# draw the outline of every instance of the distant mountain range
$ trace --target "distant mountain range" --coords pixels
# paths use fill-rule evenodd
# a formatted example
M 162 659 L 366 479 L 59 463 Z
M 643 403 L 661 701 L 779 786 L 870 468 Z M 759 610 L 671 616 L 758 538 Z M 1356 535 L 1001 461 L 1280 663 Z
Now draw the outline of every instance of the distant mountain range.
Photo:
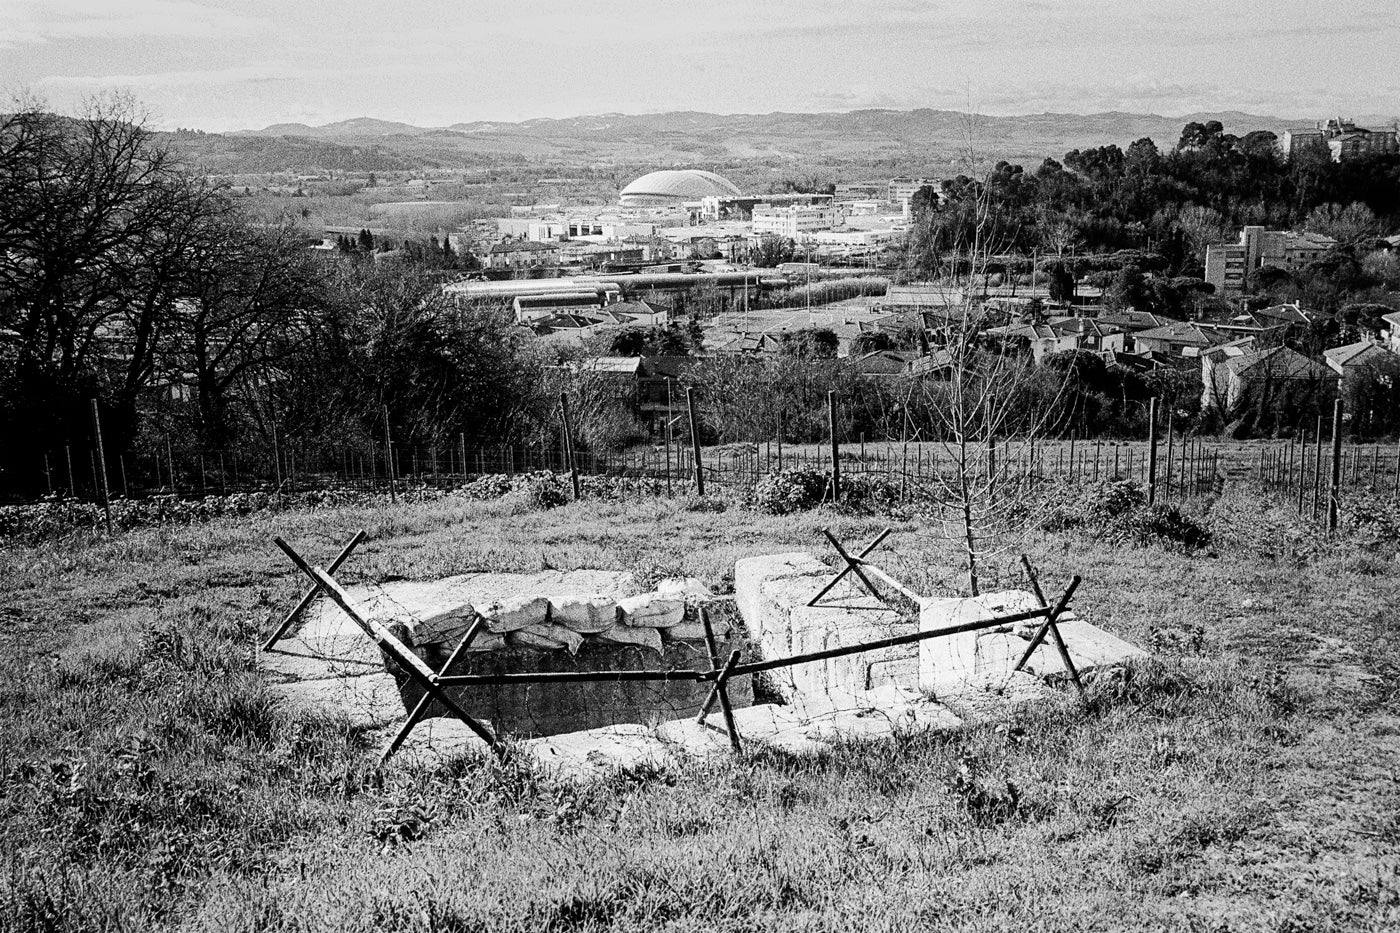
M 510 158 L 569 163 L 622 162 L 658 165 L 709 164 L 758 159 L 810 163 L 856 162 L 885 165 L 927 165 L 931 171 L 965 153 L 969 139 L 980 155 L 1035 165 L 1046 156 L 1061 157 L 1068 150 L 1113 143 L 1121 146 L 1148 136 L 1164 149 L 1173 146 L 1186 122 L 1216 120 L 1238 136 L 1255 129 L 1280 131 L 1291 126 L 1310 125 L 1313 119 L 1291 119 L 1232 111 L 1172 116 L 1111 112 L 1083 115 L 1057 113 L 996 117 L 933 109 L 899 110 L 869 109 L 846 112 L 742 114 L 725 115 L 693 111 L 635 115 L 607 114 L 560 119 L 542 118 L 515 123 L 478 121 L 433 128 L 363 117 L 317 126 L 290 122 L 206 138 L 196 149 L 221 149 L 225 162 L 245 145 L 266 154 L 267 140 L 280 140 L 295 149 L 284 154 L 294 160 L 324 158 L 341 165 L 314 165 L 298 160 L 298 168 L 344 167 L 357 158 L 335 151 L 344 146 L 384 168 L 470 165 Z M 214 137 L 225 142 L 211 148 Z

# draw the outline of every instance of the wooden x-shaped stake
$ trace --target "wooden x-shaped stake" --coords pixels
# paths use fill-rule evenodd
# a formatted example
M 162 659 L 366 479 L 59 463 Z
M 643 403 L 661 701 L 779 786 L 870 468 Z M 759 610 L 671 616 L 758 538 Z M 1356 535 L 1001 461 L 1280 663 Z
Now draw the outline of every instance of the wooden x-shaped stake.
M 823 528 L 823 533 L 847 565 L 837 573 L 818 594 L 809 601 L 808 606 L 814 606 L 849 573 L 854 572 L 873 596 L 883 602 L 883 598 L 863 572 L 861 566 L 862 560 L 875 550 L 892 532 L 892 528 L 886 528 L 872 541 L 854 557 L 849 554 L 831 533 L 829 529 Z
M 1079 582 L 1080 577 L 1076 576 L 1056 607 L 1047 617 L 1037 630 L 1014 669 L 1020 672 L 1043 641 L 1048 633 L 1053 637 L 1057 650 L 1066 669 L 1080 694 L 1085 692 L 1080 676 L 1059 630 L 1057 624 L 1059 616 L 1063 614 L 1071 597 Z M 1022 554 L 1022 561 L 1035 595 L 1042 608 L 1050 608 L 1039 584 L 1038 579 L 1027 557 Z
M 348 596 L 335 580 L 321 568 L 309 566 L 281 537 L 274 537 L 274 543 L 336 603 L 358 627 L 395 661 L 406 674 L 425 691 L 427 697 L 436 700 L 484 741 L 495 751 L 498 747 L 495 736 L 482 724 L 461 708 L 438 682 L 438 676 L 416 655 L 405 647 L 394 635 L 375 620 L 362 617 L 351 604 Z
M 712 671 L 716 678 L 711 691 L 695 721 L 703 726 L 717 698 L 719 702 L 732 748 L 737 754 L 742 752 L 741 740 L 735 725 L 732 708 L 727 691 L 727 683 L 740 658 L 741 651 L 737 649 L 732 651 L 722 669 L 719 665 L 719 652 L 718 643 L 705 607 L 701 606 L 699 612 L 705 638 L 711 659 Z
M 301 598 L 294 608 L 289 612 L 274 632 L 262 645 L 262 651 L 270 651 L 277 642 L 281 640 L 299 615 L 307 608 L 319 590 L 319 586 L 312 586 Z M 367 537 L 366 531 L 362 528 L 352 538 L 330 564 L 327 572 L 332 575 L 351 555 L 354 551 Z
M 379 767 L 382 768 L 401 746 L 417 723 L 422 719 L 430 707 L 433 697 L 426 692 L 420 699 L 399 731 L 387 745 L 381 756 Z M 437 673 L 439 677 L 448 673 L 453 665 L 469 647 L 484 626 L 484 619 L 477 615 L 456 647 Z

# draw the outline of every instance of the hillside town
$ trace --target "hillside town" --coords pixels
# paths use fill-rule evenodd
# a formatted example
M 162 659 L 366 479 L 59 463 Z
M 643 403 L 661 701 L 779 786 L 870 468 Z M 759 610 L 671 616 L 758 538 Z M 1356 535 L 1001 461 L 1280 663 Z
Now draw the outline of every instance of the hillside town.
M 1400 235 L 1380 236 L 1380 230 L 1339 231 L 1347 240 L 1312 229 L 1278 229 L 1245 224 L 1234 238 L 1202 243 L 1196 279 L 1178 279 L 1194 296 L 1171 312 L 1117 293 L 1103 272 L 1075 275 L 1075 253 L 988 252 L 971 275 L 919 282 L 907 269 L 907 247 L 921 214 L 946 209 L 953 181 L 901 176 L 877 182 L 834 182 L 824 192 L 747 195 L 720 174 L 694 168 L 648 172 L 622 187 L 612 205 L 526 204 L 433 241 L 433 247 L 474 258 L 476 271 L 443 286 L 454 302 L 507 301 L 515 323 L 549 344 L 582 352 L 628 345 L 624 334 L 690 327 L 697 337 L 682 355 L 584 355 L 575 365 L 632 379 L 637 417 L 663 384 L 703 356 L 782 354 L 796 334 L 819 332 L 830 340 L 833 355 L 862 377 L 946 376 L 947 340 L 972 340 L 1027 352 L 1038 365 L 1060 353 L 1091 352 L 1111 371 L 1133 375 L 1168 371 L 1197 385 L 1193 408 L 1228 422 L 1262 385 L 1277 399 L 1319 411 L 1376 376 L 1376 366 L 1400 353 L 1400 310 L 1382 303 L 1321 309 L 1305 295 L 1273 302 L 1268 286 L 1357 250 L 1391 266 L 1400 263 Z M 1341 163 L 1396 153 L 1396 131 L 1373 131 L 1333 118 L 1269 141 L 1285 164 L 1313 159 Z M 391 231 L 328 228 L 320 249 L 344 251 L 349 238 L 391 237 Z M 373 254 L 382 261 L 397 258 L 393 249 Z

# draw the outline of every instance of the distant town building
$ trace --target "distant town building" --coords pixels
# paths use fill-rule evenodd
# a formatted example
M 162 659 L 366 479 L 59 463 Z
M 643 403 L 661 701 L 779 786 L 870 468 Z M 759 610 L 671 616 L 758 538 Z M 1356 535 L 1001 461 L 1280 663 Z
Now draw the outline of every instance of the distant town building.
M 1382 320 L 1386 325 L 1385 337 L 1389 348 L 1392 352 L 1400 354 L 1400 311 L 1388 313 L 1382 316 Z
M 1325 350 L 1323 354 L 1327 365 L 1346 380 L 1352 379 L 1374 361 L 1386 357 L 1386 350 L 1380 345 L 1366 339 L 1347 345 Z
M 777 236 L 795 240 L 816 232 L 832 229 L 836 221 L 835 211 L 828 205 L 806 205 L 776 206 L 759 205 L 753 209 L 752 222 L 754 236 Z
M 732 182 L 715 173 L 701 170 L 688 169 L 684 170 L 662 170 L 649 173 L 635 180 L 621 190 L 619 200 L 620 205 L 630 207 L 667 207 L 712 196 L 738 196 L 742 193 Z
M 1234 417 L 1248 406 L 1260 412 L 1291 408 L 1322 409 L 1324 403 L 1335 393 L 1337 378 L 1332 369 L 1287 347 L 1276 347 L 1260 350 L 1242 341 L 1238 353 L 1208 353 L 1202 359 L 1202 410 L 1219 410 L 1227 417 Z
M 896 177 L 889 181 L 887 189 L 887 200 L 894 202 L 903 202 L 909 200 L 915 192 L 927 186 L 937 189 L 939 183 L 934 180 L 920 177 Z
M 1292 159 L 1309 152 L 1328 155 L 1333 161 L 1341 162 L 1371 155 L 1385 155 L 1400 152 L 1400 140 L 1394 130 L 1372 130 L 1359 127 L 1352 121 L 1334 117 L 1311 128 L 1285 130 L 1279 143 L 1284 158 Z
M 831 205 L 832 195 L 811 193 L 789 193 L 754 196 L 713 195 L 700 198 L 698 216 L 703 221 L 749 220 L 755 208 L 762 206 L 776 207 L 810 205 Z
M 1271 231 L 1261 226 L 1245 226 L 1237 243 L 1208 245 L 1206 260 L 1206 281 L 1215 286 L 1217 293 L 1224 295 L 1239 295 L 1247 289 L 1251 275 L 1266 265 L 1291 271 L 1317 259 L 1337 245 L 1335 239 L 1320 234 L 1286 231 Z

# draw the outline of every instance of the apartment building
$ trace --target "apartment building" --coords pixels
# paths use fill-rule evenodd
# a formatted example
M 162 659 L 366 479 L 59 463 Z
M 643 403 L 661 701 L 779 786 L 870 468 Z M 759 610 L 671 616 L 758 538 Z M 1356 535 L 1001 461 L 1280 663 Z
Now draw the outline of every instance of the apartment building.
M 1207 245 L 1206 280 L 1215 286 L 1218 295 L 1240 295 L 1248 289 L 1252 274 L 1264 266 L 1293 270 L 1320 257 L 1337 245 L 1333 238 L 1314 233 L 1287 231 L 1271 231 L 1261 226 L 1245 226 L 1237 243 Z

